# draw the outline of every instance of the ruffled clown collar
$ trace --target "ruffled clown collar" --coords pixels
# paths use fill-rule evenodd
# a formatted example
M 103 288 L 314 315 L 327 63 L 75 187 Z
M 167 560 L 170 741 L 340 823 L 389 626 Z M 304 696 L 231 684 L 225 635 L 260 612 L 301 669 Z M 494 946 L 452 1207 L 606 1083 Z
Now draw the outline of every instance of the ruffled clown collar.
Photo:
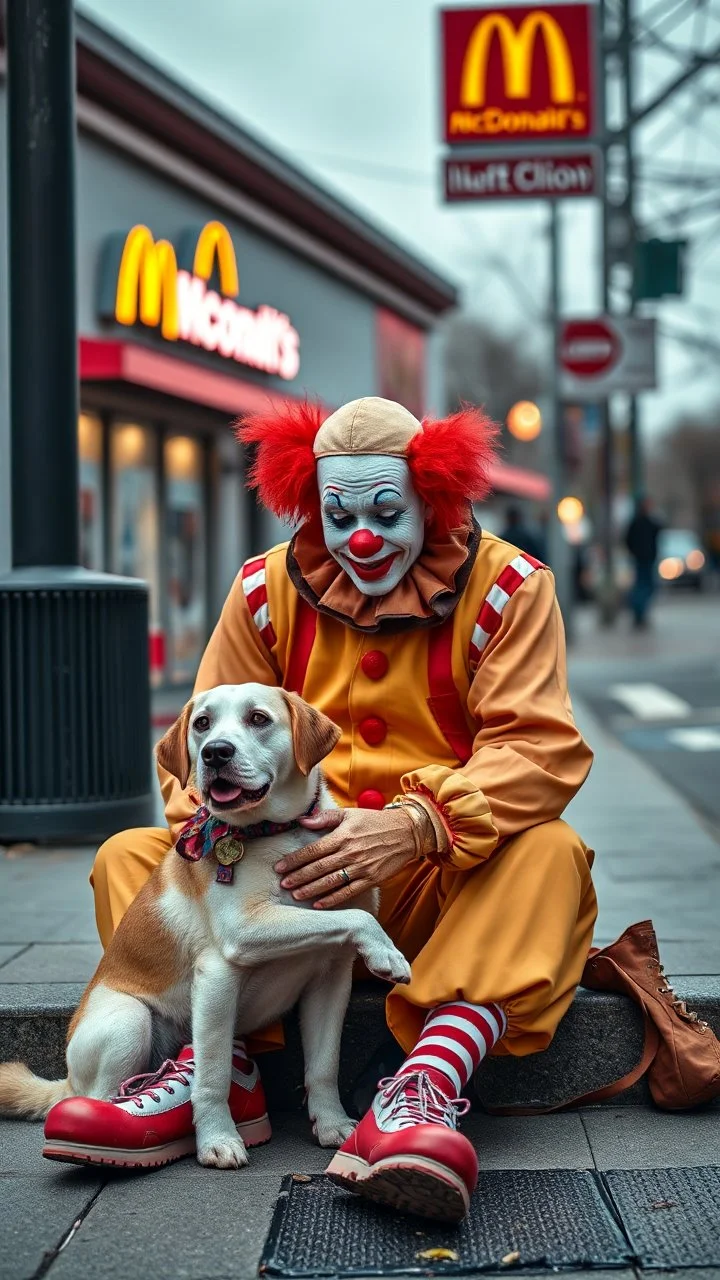
M 481 536 L 480 526 L 469 513 L 466 522 L 450 532 L 438 532 L 431 523 L 421 553 L 398 584 L 384 596 L 370 598 L 359 590 L 342 567 L 329 553 L 324 543 L 320 526 L 311 520 L 302 525 L 290 542 L 287 553 L 287 572 L 300 596 L 317 611 L 342 621 L 355 629 L 366 632 L 398 631 L 443 620 L 452 613 L 464 589 L 475 561 Z

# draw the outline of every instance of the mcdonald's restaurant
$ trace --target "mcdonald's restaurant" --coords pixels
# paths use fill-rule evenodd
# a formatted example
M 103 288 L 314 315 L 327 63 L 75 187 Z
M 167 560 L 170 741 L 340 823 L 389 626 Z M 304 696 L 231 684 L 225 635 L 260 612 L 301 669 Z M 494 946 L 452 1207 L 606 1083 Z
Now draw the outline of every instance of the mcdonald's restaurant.
M 77 72 L 78 78 L 77 271 L 80 390 L 79 442 L 81 555 L 87 567 L 145 579 L 150 587 L 152 679 L 156 687 L 188 685 L 233 577 L 246 557 L 286 534 L 245 489 L 247 461 L 231 430 L 234 419 L 284 398 L 317 398 L 331 407 L 368 393 L 399 399 L 419 414 L 428 406 L 429 336 L 437 319 L 457 302 L 453 287 L 364 219 L 87 19 L 77 16 Z M 4 85 L 0 79 L 0 114 L 4 115 Z

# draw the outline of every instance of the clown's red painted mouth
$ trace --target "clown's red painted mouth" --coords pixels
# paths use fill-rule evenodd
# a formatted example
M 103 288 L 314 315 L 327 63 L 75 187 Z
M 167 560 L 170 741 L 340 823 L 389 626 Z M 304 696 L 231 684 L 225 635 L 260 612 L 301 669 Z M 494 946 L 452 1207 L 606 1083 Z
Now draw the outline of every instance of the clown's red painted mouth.
M 392 564 L 400 553 L 395 551 L 389 555 L 371 564 L 357 561 L 350 557 L 345 557 L 359 578 L 364 581 L 372 581 L 380 579 L 386 575 Z

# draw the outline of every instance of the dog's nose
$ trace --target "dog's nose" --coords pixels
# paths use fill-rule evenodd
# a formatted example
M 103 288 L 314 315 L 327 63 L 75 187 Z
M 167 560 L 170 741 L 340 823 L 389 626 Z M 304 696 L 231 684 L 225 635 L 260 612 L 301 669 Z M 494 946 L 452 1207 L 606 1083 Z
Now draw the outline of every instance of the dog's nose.
M 227 740 L 217 739 L 203 745 L 201 749 L 201 756 L 204 763 L 209 766 L 219 768 L 231 760 L 235 753 L 235 746 Z

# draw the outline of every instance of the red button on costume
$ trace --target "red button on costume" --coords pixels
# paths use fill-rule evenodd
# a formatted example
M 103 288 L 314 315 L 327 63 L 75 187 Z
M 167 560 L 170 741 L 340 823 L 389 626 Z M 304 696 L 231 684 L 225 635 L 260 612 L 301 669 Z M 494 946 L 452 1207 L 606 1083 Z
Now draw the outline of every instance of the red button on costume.
M 388 670 L 389 662 L 386 654 L 378 650 L 373 650 L 368 652 L 362 657 L 360 665 L 363 672 L 367 677 L 373 680 L 378 680 L 385 676 Z
M 384 807 L 385 801 L 383 794 L 378 790 L 370 788 L 359 793 L 357 801 L 358 807 L 365 809 L 374 809 L 379 810 Z
M 371 746 L 379 746 L 385 739 L 387 735 L 388 729 L 386 722 L 380 717 L 371 716 L 362 720 L 359 725 L 359 732 L 366 743 Z

